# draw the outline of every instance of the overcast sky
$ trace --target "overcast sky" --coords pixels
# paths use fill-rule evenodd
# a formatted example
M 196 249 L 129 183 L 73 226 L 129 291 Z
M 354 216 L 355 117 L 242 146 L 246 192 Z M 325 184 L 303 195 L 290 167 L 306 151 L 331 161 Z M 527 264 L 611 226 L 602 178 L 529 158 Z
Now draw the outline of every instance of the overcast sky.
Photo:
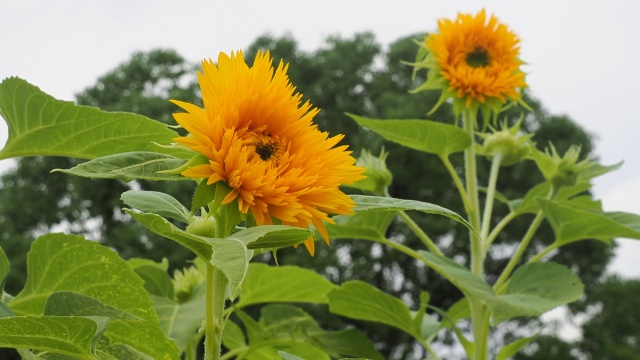
M 58 99 L 73 100 L 74 94 L 93 84 L 98 77 L 127 59 L 133 51 L 162 47 L 175 49 L 188 60 L 194 62 L 248 46 L 255 38 L 267 32 L 277 36 L 290 32 L 304 50 L 318 49 L 328 35 L 350 36 L 356 32 L 373 31 L 380 43 L 387 44 L 403 36 L 435 29 L 438 17 L 455 17 L 457 12 L 477 12 L 483 7 L 511 27 L 522 39 L 522 59 L 529 64 L 524 68 L 531 91 L 552 113 L 568 115 L 597 137 L 596 152 L 604 165 L 624 160 L 623 169 L 595 180 L 595 196 L 603 200 L 605 209 L 640 213 L 640 113 L 635 107 L 638 102 L 640 78 L 640 1 L 555 0 L 521 1 L 446 1 L 369 1 L 357 0 L 291 1 L 280 0 L 262 1 L 117 0 L 101 1 L 72 0 L 40 1 L 21 0 L 2 3 L 0 27 L 0 79 L 10 76 L 20 76 Z M 640 277 L 640 241 L 622 240 L 612 270 L 628 276 Z M 6 141 L 6 125 L 0 121 L 0 145 Z

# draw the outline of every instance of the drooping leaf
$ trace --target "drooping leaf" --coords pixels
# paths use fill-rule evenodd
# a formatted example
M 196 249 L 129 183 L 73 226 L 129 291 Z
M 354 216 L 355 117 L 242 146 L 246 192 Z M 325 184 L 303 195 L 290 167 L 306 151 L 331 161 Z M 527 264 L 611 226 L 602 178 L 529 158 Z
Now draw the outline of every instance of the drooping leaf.
M 253 255 L 253 250 L 248 250 L 244 243 L 234 238 L 219 239 L 215 238 L 206 240 L 213 246 L 213 254 L 210 263 L 219 268 L 224 274 L 229 282 L 229 297 L 233 302 L 240 292 L 242 284 L 247 272 L 249 263 Z
M 416 338 L 420 338 L 420 335 L 413 325 L 413 321 L 410 310 L 405 303 L 401 300 L 383 292 L 369 284 L 361 281 L 349 281 L 344 283 L 339 287 L 329 292 L 328 296 L 329 302 L 329 308 L 331 312 L 339 315 L 354 319 L 382 323 L 402 330 Z
M 406 211 L 411 210 L 420 211 L 429 214 L 434 214 L 444 216 L 456 221 L 462 224 L 479 236 L 477 232 L 464 218 L 452 211 L 437 205 L 413 200 L 408 200 L 384 197 L 361 195 L 352 195 L 350 197 L 354 200 L 356 207 L 354 208 L 354 212 L 374 211 Z
M 171 196 L 162 192 L 150 191 L 126 191 L 121 195 L 121 199 L 125 204 L 143 212 L 153 213 L 161 216 L 179 221 L 186 224 L 189 224 L 190 213 L 180 202 Z
M 313 271 L 294 266 L 283 266 L 275 267 L 264 264 L 256 263 L 251 263 L 242 287 L 243 289 L 236 307 L 241 308 L 251 305 L 262 303 L 285 302 L 327 303 L 327 293 L 336 287 L 324 277 Z
M 209 261 L 213 253 L 212 247 L 205 238 L 187 232 L 178 228 L 160 215 L 149 213 L 136 212 L 129 209 L 123 209 L 126 212 L 148 229 L 154 233 L 172 240 L 191 250 L 192 252 L 204 260 Z
M 471 145 L 471 138 L 466 132 L 458 127 L 451 125 L 428 120 L 384 120 L 368 119 L 351 114 L 347 114 L 361 126 L 371 130 L 380 135 L 386 139 L 416 150 L 441 156 L 446 156 L 453 153 L 463 151 Z
M 620 212 L 608 212 L 594 211 L 579 205 L 581 203 L 554 201 L 539 200 L 542 208 L 555 233 L 557 243 L 565 244 L 580 240 L 589 239 L 594 239 L 603 241 L 609 244 L 611 240 L 616 237 L 634 239 L 640 239 L 640 216 L 635 214 Z
M 151 297 L 154 302 L 154 307 L 157 313 L 162 328 L 165 334 L 170 338 L 176 341 L 181 351 L 184 351 L 190 339 L 195 336 L 205 317 L 205 293 L 204 285 L 200 284 L 194 288 L 189 299 L 183 303 L 179 303 L 170 298 L 152 295 Z
M 514 355 L 528 344 L 533 340 L 538 337 L 539 334 L 535 334 L 535 335 L 528 337 L 518 339 L 508 344 L 501 348 L 496 357 L 496 360 L 507 360 Z
M 42 155 L 49 156 L 63 156 L 90 159 L 119 153 L 137 151 L 150 151 L 164 153 L 183 158 L 189 158 L 193 153 L 181 148 L 164 148 L 155 144 L 169 145 L 178 134 L 163 124 L 140 115 L 121 112 L 106 112 L 95 108 L 75 105 L 71 102 L 58 100 L 44 93 L 38 88 L 19 78 L 11 77 L 0 83 L 0 115 L 7 121 L 9 135 L 6 145 L 0 152 L 0 160 L 13 157 Z
M 173 282 L 167 272 L 169 264 L 166 258 L 160 263 L 158 263 L 147 259 L 133 258 L 128 260 L 134 271 L 144 282 L 144 287 L 150 295 L 155 295 L 173 299 L 174 295 L 174 287 Z
M 109 319 L 104 317 L 59 316 L 21 316 L 0 318 L 0 347 L 19 348 L 51 352 L 57 354 L 69 356 L 76 359 L 82 359 L 93 360 L 97 343 L 109 324 Z
M 149 296 L 143 287 L 143 283 L 127 263 L 110 249 L 78 236 L 61 234 L 49 234 L 40 237 L 33 243 L 27 259 L 27 280 L 23 290 L 8 303 L 16 315 L 40 315 L 44 313 L 48 297 L 57 292 L 72 292 L 94 298 L 104 304 L 129 314 L 142 320 L 112 319 L 104 336 L 108 337 L 113 344 L 122 344 L 127 345 L 148 356 L 158 359 L 172 359 L 179 355 L 175 344 L 164 336 L 161 330 Z M 71 314 L 75 309 L 67 308 Z
M 164 173 L 159 172 L 177 168 L 184 164 L 187 160 L 178 158 L 167 154 L 152 152 L 127 152 L 97 158 L 87 161 L 69 169 L 55 169 L 54 171 L 62 172 L 68 174 L 89 178 L 112 179 L 118 179 L 127 182 L 137 179 L 150 180 L 190 180 L 178 174 Z
M 516 270 L 510 280 L 505 294 L 487 301 L 492 313 L 492 321 L 497 324 L 515 317 L 528 316 L 538 316 L 556 307 L 567 304 L 576 300 L 583 294 L 583 285 L 579 278 L 566 267 L 552 262 L 532 263 L 523 265 Z

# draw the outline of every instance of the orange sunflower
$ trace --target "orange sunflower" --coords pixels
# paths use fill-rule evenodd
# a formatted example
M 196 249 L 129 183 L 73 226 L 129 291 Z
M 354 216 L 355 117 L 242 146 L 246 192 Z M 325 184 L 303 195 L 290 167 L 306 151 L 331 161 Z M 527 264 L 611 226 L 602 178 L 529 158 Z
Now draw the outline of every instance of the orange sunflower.
M 251 68 L 246 64 L 242 52 L 238 51 L 230 56 L 220 52 L 217 65 L 210 60 L 203 61 L 203 70 L 197 74 L 205 108 L 179 101 L 172 101 L 187 112 L 174 114 L 175 120 L 189 132 L 189 136 L 175 138 L 177 142 L 207 157 L 209 163 L 194 166 L 181 173 L 185 177 L 207 179 L 207 185 L 223 181 L 232 189 L 222 203 L 227 204 L 237 199 L 239 210 L 245 214 L 250 213 L 258 225 L 271 224 L 277 218 L 282 224 L 305 228 L 313 225 L 329 244 L 329 240 L 323 221 L 333 223 L 328 214 L 351 214 L 355 203 L 338 188 L 342 184 L 350 184 L 363 178 L 363 168 L 355 166 L 355 161 L 346 145 L 338 145 L 345 135 L 329 137 L 327 133 L 319 131 L 311 120 L 320 111 L 308 102 L 301 104 L 302 94 L 296 92 L 286 73 L 288 66 L 280 62 L 275 72 L 269 52 L 258 53 Z M 308 239 L 305 244 L 310 253 L 314 254 L 314 240 Z
M 421 89 L 444 89 L 441 101 L 452 98 L 465 107 L 487 104 L 499 107 L 508 100 L 521 101 L 521 89 L 526 87 L 525 74 L 519 69 L 523 63 L 519 58 L 519 38 L 494 16 L 487 17 L 483 9 L 477 15 L 459 14 L 456 20 L 442 19 L 438 20 L 438 33 L 428 35 L 425 39 L 426 51 L 422 52 L 425 60 L 417 65 L 430 69 L 427 82 Z

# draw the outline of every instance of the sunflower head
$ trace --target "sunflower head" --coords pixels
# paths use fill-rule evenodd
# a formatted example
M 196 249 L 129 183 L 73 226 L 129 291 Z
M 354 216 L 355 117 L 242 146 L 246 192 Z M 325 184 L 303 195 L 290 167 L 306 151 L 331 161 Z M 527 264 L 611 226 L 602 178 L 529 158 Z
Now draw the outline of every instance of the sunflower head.
M 523 63 L 519 58 L 519 39 L 506 25 L 501 23 L 493 16 L 487 17 L 483 9 L 477 15 L 459 14 L 455 20 L 445 19 L 438 20 L 438 32 L 426 36 L 419 52 L 415 65 L 415 69 L 428 68 L 427 81 L 414 91 L 431 90 L 441 90 L 442 94 L 434 110 L 448 99 L 453 99 L 456 115 L 460 114 L 464 108 L 483 108 L 486 114 L 493 112 L 495 115 L 507 101 L 514 101 L 526 106 L 522 101 L 522 90 L 526 88 L 525 75 L 519 68 Z
M 222 181 L 232 190 L 221 203 L 228 204 L 236 201 L 240 212 L 252 217 L 258 225 L 277 223 L 300 227 L 314 226 L 328 243 L 328 236 L 323 222 L 333 222 L 328 214 L 351 214 L 354 202 L 339 189 L 340 184 L 350 184 L 363 178 L 364 169 L 355 165 L 355 160 L 345 145 L 338 145 L 344 135 L 329 137 L 327 133 L 319 131 L 312 121 L 318 110 L 308 102 L 301 103 L 302 94 L 296 92 L 286 73 L 288 66 L 282 62 L 274 69 L 269 52 L 258 52 L 252 66 L 246 64 L 241 51 L 229 55 L 221 53 L 216 64 L 210 60 L 203 61 L 203 70 L 197 74 L 205 108 L 184 102 L 172 101 L 187 112 L 174 114 L 175 121 L 189 132 L 188 136 L 176 138 L 175 141 L 195 151 L 199 157 L 209 159 L 204 163 L 196 163 L 182 172 L 183 176 L 205 180 L 209 185 Z M 313 239 L 304 242 L 310 252 L 314 253 Z

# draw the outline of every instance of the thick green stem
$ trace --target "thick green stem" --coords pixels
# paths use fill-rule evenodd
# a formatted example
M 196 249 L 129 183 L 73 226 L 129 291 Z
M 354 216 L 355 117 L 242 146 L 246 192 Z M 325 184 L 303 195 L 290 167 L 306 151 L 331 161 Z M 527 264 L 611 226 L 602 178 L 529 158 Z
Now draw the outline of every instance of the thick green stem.
M 478 195 L 476 161 L 475 136 L 474 132 L 477 114 L 470 109 L 466 109 L 464 113 L 464 129 L 468 133 L 472 140 L 471 146 L 465 150 L 464 156 L 465 162 L 465 170 L 466 190 L 469 206 L 467 213 L 470 224 L 476 229 L 480 229 L 480 211 Z M 478 299 L 473 297 L 469 297 L 470 306 L 475 347 L 475 353 L 474 360 L 483 360 L 487 359 L 488 352 L 487 347 L 488 333 L 488 329 L 485 324 L 488 313 L 486 306 Z M 484 260 L 485 254 L 482 245 L 482 240 L 470 230 L 471 256 L 471 271 L 482 278 L 484 274 Z
M 489 233 L 490 222 L 492 213 L 495 194 L 496 185 L 501 162 L 502 158 L 502 154 L 496 154 L 493 158 L 491 167 L 486 200 L 485 205 L 482 221 L 482 225 L 480 234 L 483 241 L 486 241 Z
M 429 342 L 425 340 L 425 341 L 422 342 L 422 344 L 430 355 L 431 355 L 431 358 L 435 360 L 441 360 L 431 346 Z
M 229 281 L 219 268 L 207 263 L 206 275 L 205 332 L 205 360 L 220 360 L 221 350 L 222 332 L 224 324 L 224 308 L 226 296 L 226 289 Z

